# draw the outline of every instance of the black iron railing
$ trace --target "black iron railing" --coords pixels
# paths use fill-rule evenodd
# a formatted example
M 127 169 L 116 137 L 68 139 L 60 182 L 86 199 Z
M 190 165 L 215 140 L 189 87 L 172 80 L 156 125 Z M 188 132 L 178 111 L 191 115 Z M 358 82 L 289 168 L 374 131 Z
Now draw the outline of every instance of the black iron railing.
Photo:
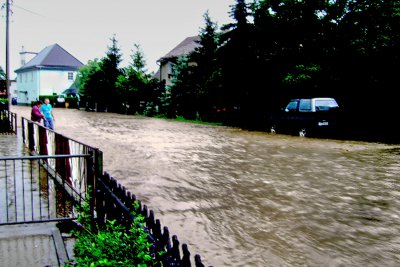
M 0 133 L 17 133 L 17 115 L 14 113 L 10 111 L 3 109 L 0 108 Z
M 58 221 L 68 219 L 73 219 L 77 216 L 73 206 L 78 205 L 85 199 L 85 191 L 81 190 L 81 185 L 86 183 L 87 175 L 81 177 L 82 179 L 73 183 L 69 174 L 65 172 L 65 167 L 73 160 L 78 161 L 80 166 L 85 169 L 91 168 L 91 160 L 90 155 L 57 155 L 55 156 L 33 156 L 11 157 L 0 157 L 0 225 L 36 222 L 53 221 Z
M 173 235 L 171 239 L 168 227 L 162 227 L 159 219 L 155 219 L 154 212 L 148 209 L 146 205 L 142 205 L 140 200 L 137 200 L 135 195 L 128 191 L 112 177 L 108 173 L 96 178 L 96 188 L 94 198 L 96 203 L 95 208 L 98 224 L 104 224 L 106 220 L 116 220 L 121 224 L 129 228 L 133 224 L 135 213 L 144 216 L 147 230 L 153 245 L 154 254 L 159 255 L 156 252 L 164 251 L 165 253 L 157 257 L 165 266 L 176 266 L 187 267 L 191 266 L 191 254 L 188 248 L 187 244 L 183 243 L 181 247 L 177 236 Z M 204 267 L 199 254 L 194 255 L 194 262 L 196 267 Z

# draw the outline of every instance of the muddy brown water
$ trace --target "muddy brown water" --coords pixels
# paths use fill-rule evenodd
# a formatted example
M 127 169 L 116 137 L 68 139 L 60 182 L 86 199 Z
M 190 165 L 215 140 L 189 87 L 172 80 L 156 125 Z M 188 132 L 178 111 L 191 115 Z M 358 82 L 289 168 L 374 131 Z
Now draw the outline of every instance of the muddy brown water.
M 146 204 L 172 233 L 177 235 L 181 243 L 187 243 L 192 254 L 199 253 L 205 265 L 220 266 L 400 266 L 400 145 L 307 138 L 246 131 L 234 128 L 201 125 L 143 117 L 79 111 L 74 109 L 55 109 L 56 131 L 104 151 L 104 170 L 108 172 Z M 12 106 L 11 110 L 22 116 L 29 118 L 29 107 Z

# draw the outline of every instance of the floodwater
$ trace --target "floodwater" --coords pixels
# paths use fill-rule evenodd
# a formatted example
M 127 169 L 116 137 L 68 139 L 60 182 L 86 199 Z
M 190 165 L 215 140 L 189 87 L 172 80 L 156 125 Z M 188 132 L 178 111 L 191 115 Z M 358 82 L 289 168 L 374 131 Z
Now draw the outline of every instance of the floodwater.
M 134 116 L 128 116 L 109 113 L 94 113 L 68 109 L 55 109 L 56 130 L 67 136 L 101 149 L 104 153 L 104 169 L 146 204 L 172 233 L 177 235 L 181 243 L 187 243 L 192 254 L 199 253 L 205 265 L 220 266 L 400 266 L 400 145 L 307 138 L 246 131 L 234 128 L 201 125 Z M 29 119 L 29 107 L 12 106 L 10 110 Z

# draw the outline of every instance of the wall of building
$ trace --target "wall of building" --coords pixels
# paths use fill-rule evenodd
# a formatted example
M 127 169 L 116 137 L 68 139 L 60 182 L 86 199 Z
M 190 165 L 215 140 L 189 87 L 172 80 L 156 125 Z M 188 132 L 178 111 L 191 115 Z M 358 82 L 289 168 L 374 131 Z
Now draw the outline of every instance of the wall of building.
M 40 70 L 40 95 L 46 95 L 61 94 L 65 90 L 69 88 L 73 83 L 76 77 L 77 73 L 76 71 L 56 70 Z M 68 73 L 72 73 L 72 80 L 69 76 Z
M 39 89 L 38 83 L 39 79 L 38 78 L 38 71 L 36 70 L 30 70 L 32 71 L 27 71 L 22 73 L 18 73 L 17 80 L 17 95 L 18 103 L 25 104 L 30 104 L 32 100 L 33 101 L 34 101 L 38 99 L 38 87 Z
M 171 81 L 171 76 L 173 72 L 173 65 L 175 65 L 171 62 L 167 62 L 169 61 L 166 62 L 161 64 L 161 80 L 165 80 L 166 82 L 166 86 L 170 86 L 172 84 Z
M 18 74 L 17 82 L 17 86 L 18 96 L 17 94 L 18 103 L 23 104 L 30 104 L 31 102 L 39 99 L 39 95 L 47 95 L 60 94 L 67 89 L 72 85 L 77 74 L 77 71 L 55 70 L 36 69 L 34 70 L 28 71 Z

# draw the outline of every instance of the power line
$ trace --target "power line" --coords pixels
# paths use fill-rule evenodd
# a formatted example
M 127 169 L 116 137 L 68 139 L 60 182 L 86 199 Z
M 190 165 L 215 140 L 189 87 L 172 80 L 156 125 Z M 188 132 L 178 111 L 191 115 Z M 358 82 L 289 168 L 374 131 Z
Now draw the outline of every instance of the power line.
M 22 7 L 14 4 L 13 6 L 20 9 L 32 14 L 43 17 L 46 17 L 43 15 L 28 9 Z

